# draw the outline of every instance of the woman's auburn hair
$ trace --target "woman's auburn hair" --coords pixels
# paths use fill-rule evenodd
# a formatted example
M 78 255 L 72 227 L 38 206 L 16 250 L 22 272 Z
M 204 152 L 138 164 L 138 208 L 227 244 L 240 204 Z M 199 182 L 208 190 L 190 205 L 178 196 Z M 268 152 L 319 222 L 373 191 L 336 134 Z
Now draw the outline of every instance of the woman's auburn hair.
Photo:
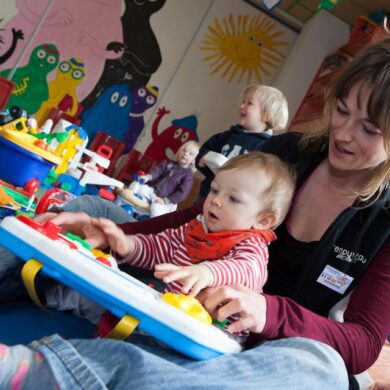
M 388 159 L 382 163 L 373 171 L 372 176 L 363 188 L 355 189 L 356 194 L 361 201 L 368 201 L 370 204 L 378 199 L 387 185 L 390 178 L 390 36 L 366 47 L 351 63 L 347 64 L 337 77 L 330 83 L 324 94 L 325 102 L 323 113 L 319 125 L 303 135 L 300 145 L 303 149 L 314 142 L 318 142 L 329 137 L 329 131 L 331 116 L 337 104 L 337 100 L 346 97 L 354 86 L 361 82 L 360 93 L 365 90 L 370 90 L 370 96 L 368 102 L 367 113 L 371 122 L 382 131 L 385 149 L 388 155 Z

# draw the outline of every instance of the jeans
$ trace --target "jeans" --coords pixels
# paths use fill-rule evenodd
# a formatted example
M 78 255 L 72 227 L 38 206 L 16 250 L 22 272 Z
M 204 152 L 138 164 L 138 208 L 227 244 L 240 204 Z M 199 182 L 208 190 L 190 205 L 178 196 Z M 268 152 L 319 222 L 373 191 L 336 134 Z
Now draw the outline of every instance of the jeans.
M 41 388 L 55 382 L 62 389 L 119 389 L 168 389 L 173 390 L 202 389 L 235 390 L 239 388 L 254 389 L 320 389 L 331 388 L 335 390 L 348 389 L 348 380 L 343 361 L 337 352 L 325 344 L 310 339 L 296 338 L 267 341 L 256 347 L 238 354 L 221 356 L 207 361 L 195 361 L 170 349 L 166 349 L 158 345 L 148 336 L 136 335 L 130 339 L 131 343 L 104 339 L 64 341 L 59 335 L 53 335 L 40 341 L 34 342 L 28 347 L 19 346 L 8 348 L 11 352 L 15 350 L 13 360 L 0 359 L 0 389 L 8 388 L 22 360 L 30 363 L 29 369 L 25 374 L 24 380 L 27 385 L 19 388 Z M 41 364 L 30 364 L 41 355 L 46 359 Z M 28 387 L 32 382 L 34 386 Z
M 103 199 L 96 196 L 84 195 L 83 196 L 76 198 L 65 204 L 62 208 L 64 211 L 73 212 L 82 211 L 91 216 L 99 218 L 100 217 L 109 219 L 118 224 L 132 221 L 132 219 L 129 215 L 123 208 L 112 202 Z

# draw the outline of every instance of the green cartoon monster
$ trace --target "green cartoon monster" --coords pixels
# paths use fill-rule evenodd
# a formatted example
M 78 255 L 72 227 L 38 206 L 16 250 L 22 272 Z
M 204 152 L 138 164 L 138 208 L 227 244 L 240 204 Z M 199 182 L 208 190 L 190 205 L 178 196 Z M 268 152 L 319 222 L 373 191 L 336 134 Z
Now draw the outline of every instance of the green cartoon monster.
M 47 75 L 56 68 L 59 62 L 59 53 L 56 46 L 52 44 L 44 44 L 37 46 L 32 52 L 28 64 L 22 67 L 17 68 L 12 78 L 15 85 L 7 105 L 8 108 L 15 105 L 24 109 L 29 114 L 34 114 L 40 107 L 43 101 L 48 100 L 48 88 Z M 11 69 L 6 69 L 0 73 L 0 76 L 7 77 Z

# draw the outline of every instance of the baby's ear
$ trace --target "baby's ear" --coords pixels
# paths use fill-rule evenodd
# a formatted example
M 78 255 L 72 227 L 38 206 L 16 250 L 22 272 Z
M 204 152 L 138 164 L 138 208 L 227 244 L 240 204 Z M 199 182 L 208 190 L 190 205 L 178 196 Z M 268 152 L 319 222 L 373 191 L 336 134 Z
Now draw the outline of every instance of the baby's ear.
M 262 212 L 258 214 L 254 228 L 259 229 L 268 229 L 273 227 L 276 223 L 276 215 L 272 212 Z

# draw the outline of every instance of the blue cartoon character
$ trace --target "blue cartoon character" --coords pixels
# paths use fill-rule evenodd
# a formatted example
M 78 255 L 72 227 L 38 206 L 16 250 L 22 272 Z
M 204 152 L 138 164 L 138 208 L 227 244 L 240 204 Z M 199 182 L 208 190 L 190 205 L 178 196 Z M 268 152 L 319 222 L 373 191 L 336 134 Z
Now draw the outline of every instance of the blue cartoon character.
M 183 144 L 190 140 L 199 140 L 196 132 L 197 126 L 197 118 L 193 115 L 173 120 L 170 126 L 165 129 L 159 135 L 158 131 L 158 127 L 162 117 L 170 112 L 163 107 L 158 110 L 157 117 L 152 126 L 152 142 L 145 151 L 145 154 L 156 161 L 160 161 L 168 159 L 172 160 L 180 147 Z
M 121 141 L 124 140 L 125 136 L 129 128 L 129 116 L 132 106 L 131 93 L 126 82 L 122 84 L 114 85 L 106 89 L 99 98 L 95 105 L 83 112 L 81 116 L 82 117 L 81 126 L 85 129 L 88 134 L 90 142 L 92 141 L 98 131 L 101 130 Z
M 29 61 L 27 65 L 16 69 L 15 73 L 12 77 L 15 86 L 8 102 L 7 107 L 16 106 L 22 107 L 29 114 L 34 114 L 40 107 L 43 101 L 47 100 L 49 96 L 48 89 L 47 75 L 56 68 L 59 62 L 59 53 L 56 46 L 51 44 L 44 44 L 36 47 L 32 52 Z M 0 76 L 7 77 L 12 69 L 6 69 L 0 73 Z
M 146 85 L 132 90 L 132 109 L 130 115 L 130 121 L 129 128 L 124 140 L 126 146 L 125 149 L 125 153 L 132 149 L 143 129 L 145 124 L 144 119 L 144 115 L 145 111 L 155 105 L 157 101 L 158 93 L 158 87 L 154 86 L 150 86 Z

